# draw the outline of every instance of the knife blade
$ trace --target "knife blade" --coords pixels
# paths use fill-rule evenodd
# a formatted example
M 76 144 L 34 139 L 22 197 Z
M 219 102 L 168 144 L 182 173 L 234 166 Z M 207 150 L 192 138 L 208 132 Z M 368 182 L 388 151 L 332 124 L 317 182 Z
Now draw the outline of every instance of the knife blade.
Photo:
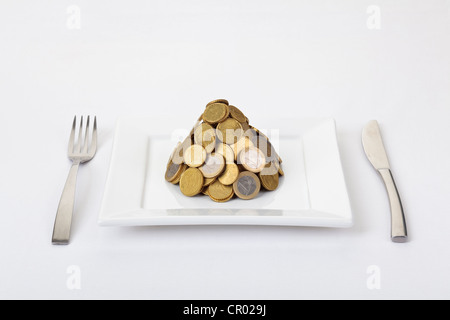
M 391 213 L 391 238 L 393 242 L 400 243 L 408 242 L 408 235 L 405 216 L 400 196 L 391 171 L 391 168 L 385 147 L 383 141 L 380 128 L 377 121 L 370 121 L 363 130 L 362 139 L 364 150 L 369 161 L 381 176 L 385 185 L 389 198 Z

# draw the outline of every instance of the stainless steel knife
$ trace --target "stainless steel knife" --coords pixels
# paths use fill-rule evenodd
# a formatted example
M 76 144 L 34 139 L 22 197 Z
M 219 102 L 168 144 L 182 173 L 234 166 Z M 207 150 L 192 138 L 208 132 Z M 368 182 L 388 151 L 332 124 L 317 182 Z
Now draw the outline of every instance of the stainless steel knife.
M 405 216 L 400 197 L 392 174 L 390 165 L 383 142 L 379 125 L 377 121 L 372 121 L 364 128 L 362 140 L 365 152 L 369 160 L 374 167 L 380 174 L 386 186 L 390 202 L 392 223 L 391 237 L 393 242 L 400 243 L 405 243 L 408 239 L 408 235 Z

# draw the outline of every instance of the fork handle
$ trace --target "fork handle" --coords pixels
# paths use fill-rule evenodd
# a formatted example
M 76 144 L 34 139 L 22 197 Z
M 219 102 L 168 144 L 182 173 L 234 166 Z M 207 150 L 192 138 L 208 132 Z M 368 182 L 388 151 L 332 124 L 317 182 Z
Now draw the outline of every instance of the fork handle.
M 79 164 L 75 163 L 71 167 L 67 181 L 65 185 L 59 205 L 57 213 L 54 227 L 52 240 L 52 244 L 57 245 L 68 245 L 70 238 L 71 227 L 74 207 L 76 186 L 78 169 L 79 169 Z
M 389 196 L 391 210 L 392 228 L 392 233 L 391 237 L 393 242 L 399 243 L 403 243 L 408 241 L 408 235 L 405 216 L 399 193 L 394 180 L 391 170 L 387 169 L 381 169 L 379 171 L 384 182 Z

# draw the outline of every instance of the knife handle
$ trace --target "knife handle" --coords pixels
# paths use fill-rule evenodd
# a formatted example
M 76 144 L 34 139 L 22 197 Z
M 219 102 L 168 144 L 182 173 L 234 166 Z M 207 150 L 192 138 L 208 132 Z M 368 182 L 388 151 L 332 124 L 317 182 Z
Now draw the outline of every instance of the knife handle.
M 396 243 L 405 243 L 408 239 L 408 235 L 405 216 L 399 193 L 394 180 L 391 170 L 387 169 L 378 170 L 381 175 L 386 186 L 390 202 L 391 211 L 392 227 L 392 241 Z

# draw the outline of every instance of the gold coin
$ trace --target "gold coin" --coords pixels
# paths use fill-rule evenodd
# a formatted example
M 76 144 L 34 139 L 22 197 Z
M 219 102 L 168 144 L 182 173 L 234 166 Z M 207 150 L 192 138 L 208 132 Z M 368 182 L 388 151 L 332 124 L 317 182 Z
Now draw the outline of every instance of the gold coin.
M 278 161 L 281 165 L 283 162 L 283 161 L 281 157 L 277 154 Z
M 239 169 L 237 165 L 233 163 L 234 164 L 227 164 L 226 168 L 224 172 L 218 179 L 223 185 L 232 185 L 237 179 L 240 173 Z
M 260 172 L 265 168 L 266 164 L 266 159 L 262 151 L 257 148 L 253 147 L 251 147 L 244 150 L 242 150 L 239 156 L 240 164 L 242 164 L 246 170 L 247 170 L 254 173 L 258 173 Z
M 259 136 L 263 137 L 264 139 L 269 140 L 268 136 L 263 132 L 259 130 L 257 130 Z
M 243 172 L 248 171 L 244 168 L 245 167 L 240 164 L 238 164 L 238 168 L 240 172 Z
M 229 105 L 229 102 L 227 100 L 223 99 L 219 99 L 212 101 L 207 104 L 207 106 L 211 105 L 212 104 L 220 103 L 224 104 Z
M 228 199 L 233 193 L 233 187 L 231 186 L 226 186 L 219 182 L 220 181 L 215 181 L 214 183 L 210 185 L 208 189 L 208 193 L 211 198 L 212 199 L 216 201 L 222 201 Z
M 172 184 L 179 184 L 180 189 L 183 194 L 190 197 L 202 193 L 208 196 L 215 202 L 226 202 L 232 199 L 236 195 L 242 199 L 249 200 L 257 197 L 262 187 L 271 192 L 279 187 L 280 177 L 285 175 L 281 165 L 282 160 L 266 135 L 255 127 L 251 126 L 249 120 L 242 111 L 234 106 L 230 106 L 228 101 L 224 99 L 218 99 L 207 104 L 205 110 L 188 136 L 182 143 L 178 143 L 167 164 L 165 179 Z
M 220 154 L 224 157 L 227 164 L 234 163 L 236 159 L 235 160 L 235 156 L 232 147 L 228 145 L 223 143 L 220 143 L 216 145 L 216 153 Z
M 181 169 L 174 180 L 171 183 L 175 185 L 179 184 L 182 174 L 187 170 L 188 166 L 184 164 L 182 164 L 181 167 Z
M 203 165 L 205 162 L 207 155 L 206 151 L 202 146 L 198 145 L 191 145 L 184 153 L 184 161 L 189 167 L 193 168 L 197 168 Z
M 249 125 L 245 122 L 241 122 L 241 126 L 242 126 L 244 132 L 244 136 L 246 136 L 250 138 L 252 138 L 252 136 L 253 136 Z
M 208 185 L 210 185 L 218 179 L 216 178 L 206 178 L 204 179 L 204 183 L 203 187 L 207 187 L 206 188 L 210 186 Z
M 228 119 L 229 117 L 229 112 L 225 117 L 220 120 L 219 123 L 221 123 Z
M 177 164 L 181 164 L 185 163 L 184 156 L 185 152 L 188 148 L 192 146 L 193 142 L 192 143 L 192 138 L 193 137 L 189 136 L 180 144 L 179 144 L 177 148 L 173 157 L 172 161 Z
M 260 176 L 263 175 L 271 176 L 272 175 L 278 174 L 278 168 L 275 164 L 275 162 L 271 162 L 267 164 L 266 165 L 262 171 L 261 170 Z
M 186 196 L 191 197 L 198 195 L 202 191 L 203 187 L 204 179 L 202 174 L 199 169 L 193 168 L 188 168 L 182 175 L 180 181 L 180 189 L 182 193 Z
M 252 140 L 253 145 L 255 144 L 256 140 L 256 133 L 253 129 L 247 128 L 249 129 L 244 129 L 244 137 L 246 137 L 250 139 L 251 142 Z M 243 125 L 243 128 L 245 128 L 245 125 L 241 124 Z
M 230 104 L 229 108 L 230 112 L 230 116 L 234 119 L 241 123 L 246 123 L 246 117 L 242 112 L 242 111 L 237 108 L 238 107 L 232 106 Z
M 257 138 L 258 134 L 256 130 L 253 128 L 255 127 L 249 126 L 249 131 L 251 132 L 251 136 L 255 139 Z
M 214 151 L 216 142 L 216 137 L 215 130 L 212 126 L 207 123 L 203 123 L 201 124 L 195 128 L 194 133 L 194 140 L 196 144 L 202 145 L 205 149 L 207 153 L 210 153 Z
M 277 168 L 279 175 L 283 176 L 285 175 L 284 170 L 283 170 L 281 165 L 280 162 L 276 161 L 273 161 L 275 165 L 276 169 Z
M 209 186 L 205 187 L 204 187 L 202 191 L 202 194 L 209 196 L 208 189 Z
M 208 105 L 203 115 L 203 120 L 208 123 L 211 124 L 216 124 L 223 120 L 224 119 L 229 116 L 229 110 L 228 105 L 221 103 L 216 103 Z
M 204 165 L 199 168 L 199 169 L 205 178 L 215 178 L 222 174 L 225 168 L 225 160 L 223 156 L 219 154 L 211 154 L 209 155 L 208 155 L 204 164 Z
M 240 174 L 237 180 L 233 185 L 233 189 L 235 194 L 241 199 L 246 200 L 250 200 L 255 198 L 259 194 L 261 186 L 261 182 L 257 175 L 251 172 L 245 171 Z
M 233 190 L 231 194 L 228 198 L 220 200 L 213 197 L 208 193 L 207 194 L 210 198 L 212 200 L 219 203 L 224 203 L 230 201 L 234 196 L 234 192 Z
M 263 174 L 264 170 L 259 174 L 261 182 L 261 183 L 264 188 L 269 191 L 273 191 L 277 189 L 279 185 L 279 175 L 277 171 L 274 175 Z
M 234 153 L 235 161 L 237 161 L 239 155 L 242 150 L 247 149 L 254 146 L 253 142 L 250 139 L 250 138 L 244 136 L 235 144 L 231 145 L 231 147 Z
M 225 143 L 230 145 L 234 144 L 240 140 L 243 136 L 244 134 L 242 126 L 239 122 L 234 119 L 230 118 L 229 118 L 224 121 L 218 124 L 217 129 L 217 135 L 220 140 Z
M 277 154 L 274 147 L 273 146 L 269 140 L 267 142 L 267 150 L 266 157 L 268 160 L 269 161 L 277 159 Z

